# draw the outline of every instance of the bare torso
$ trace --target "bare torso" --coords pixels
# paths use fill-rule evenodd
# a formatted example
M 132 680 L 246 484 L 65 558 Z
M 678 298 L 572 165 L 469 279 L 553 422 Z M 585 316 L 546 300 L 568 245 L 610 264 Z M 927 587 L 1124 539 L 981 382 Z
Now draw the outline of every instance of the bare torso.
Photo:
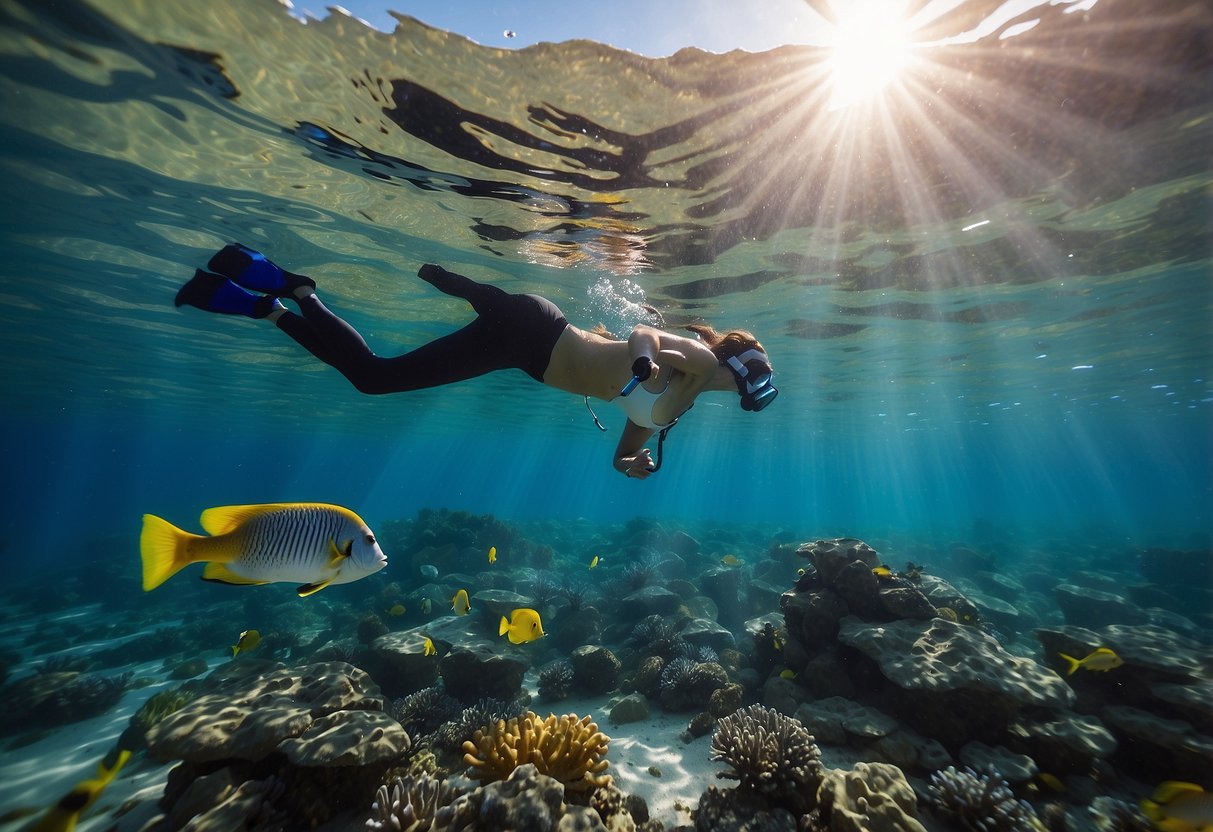
M 544 376 L 546 385 L 568 392 L 609 401 L 617 396 L 622 388 L 632 377 L 632 360 L 627 342 L 615 340 L 580 329 L 570 324 L 561 335 L 552 351 Z M 656 377 L 645 383 L 645 387 L 653 391 L 665 391 L 654 407 L 653 418 L 660 423 L 669 422 L 681 415 L 692 403 L 704 386 L 705 379 L 697 379 L 667 365 L 662 367 Z

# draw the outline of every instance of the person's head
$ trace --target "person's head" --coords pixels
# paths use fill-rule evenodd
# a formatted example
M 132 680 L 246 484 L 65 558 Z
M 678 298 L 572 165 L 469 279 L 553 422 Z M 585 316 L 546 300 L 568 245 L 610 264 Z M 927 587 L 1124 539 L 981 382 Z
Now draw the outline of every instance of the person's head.
M 685 328 L 697 334 L 701 340 L 715 355 L 719 363 L 729 369 L 735 380 L 744 410 L 758 412 L 773 402 L 779 391 L 772 385 L 773 372 L 767 352 L 753 334 L 745 330 L 731 330 L 721 334 L 707 324 L 689 324 Z

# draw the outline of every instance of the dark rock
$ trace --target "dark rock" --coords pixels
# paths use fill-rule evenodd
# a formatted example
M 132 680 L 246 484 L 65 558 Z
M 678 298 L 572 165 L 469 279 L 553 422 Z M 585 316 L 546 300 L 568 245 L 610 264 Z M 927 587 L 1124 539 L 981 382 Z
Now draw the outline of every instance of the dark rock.
M 1111 624 L 1144 624 L 1148 618 L 1143 611 L 1121 596 L 1072 584 L 1063 584 L 1054 588 L 1053 593 L 1068 624 L 1084 627 L 1098 627 Z
M 935 617 L 936 610 L 919 588 L 911 585 L 895 585 L 893 586 L 880 586 L 878 593 L 879 601 L 886 615 L 893 619 L 912 619 L 925 620 Z
M 721 567 L 713 567 L 700 574 L 697 581 L 703 593 L 714 600 L 721 610 L 733 610 L 738 608 L 741 571 L 737 569 Z
M 1213 738 L 1196 733 L 1189 722 L 1168 719 L 1140 709 L 1124 706 L 1110 706 L 1101 710 L 1099 716 L 1119 740 L 1119 751 L 1111 758 L 1114 764 L 1147 781 L 1158 779 L 1159 772 L 1166 772 L 1168 777 L 1191 782 L 1207 781 L 1209 771 L 1213 770 Z
M 681 632 L 682 637 L 688 642 L 698 647 L 708 647 L 717 652 L 731 648 L 735 646 L 735 640 L 731 632 L 713 621 L 701 618 L 697 618 L 691 621 Z
M 1108 758 L 1117 748 L 1117 740 L 1096 717 L 1065 711 L 1056 711 L 1043 715 L 1023 715 L 1008 727 L 1009 743 L 1013 748 L 1032 757 L 1044 770 L 1059 778 L 1072 774 L 1086 774 L 1097 760 Z
M 439 663 L 438 672 L 442 676 L 447 694 L 467 703 L 486 697 L 510 701 L 519 694 L 523 677 L 529 664 L 519 656 L 501 653 L 495 646 L 486 642 L 456 645 Z
M 522 595 L 515 592 L 503 589 L 486 589 L 476 592 L 470 599 L 471 612 L 477 615 L 487 625 L 491 632 L 496 633 L 500 619 L 504 617 L 510 620 L 513 609 L 534 607 L 535 603 L 531 597 Z
M 618 685 L 618 680 L 621 663 L 611 650 L 601 646 L 583 646 L 573 651 L 569 658 L 574 671 L 573 683 L 577 689 L 590 694 L 603 694 L 615 689 Z
M 799 673 L 798 678 L 802 684 L 814 698 L 840 697 L 853 698 L 856 694 L 856 689 L 836 651 L 831 649 L 817 655 L 808 662 Z
M 749 609 L 756 613 L 778 609 L 779 599 L 786 587 L 755 579 L 746 584 L 746 596 Z
M 636 690 L 647 696 L 655 695 L 658 691 L 662 671 L 665 663 L 660 657 L 650 656 L 643 659 L 633 677 L 633 685 Z
M 648 718 L 650 711 L 648 701 L 644 695 L 637 693 L 632 693 L 619 700 L 610 710 L 610 718 L 613 723 L 620 724 L 637 722 Z
M 676 594 L 663 587 L 653 586 L 646 586 L 624 597 L 620 603 L 620 611 L 625 619 L 639 619 L 654 614 L 667 614 L 675 611 L 680 604 L 680 599 Z
M 799 640 L 810 654 L 814 654 L 833 643 L 837 636 L 839 620 L 849 613 L 848 606 L 829 588 L 805 593 L 797 593 L 789 596 L 783 610 L 788 637 Z
M 691 719 L 685 732 L 692 738 L 696 738 L 704 736 L 711 732 L 715 726 L 715 719 L 711 713 L 701 712 Z
M 694 538 L 685 532 L 680 530 L 671 533 L 667 541 L 667 545 L 670 550 L 684 559 L 694 558 L 698 555 L 701 549 L 699 541 Z
M 828 587 L 834 586 L 838 574 L 852 562 L 859 560 L 867 566 L 868 571 L 881 564 L 878 553 L 861 540 L 848 538 L 820 540 L 802 545 L 796 553 L 810 559 L 820 580 Z

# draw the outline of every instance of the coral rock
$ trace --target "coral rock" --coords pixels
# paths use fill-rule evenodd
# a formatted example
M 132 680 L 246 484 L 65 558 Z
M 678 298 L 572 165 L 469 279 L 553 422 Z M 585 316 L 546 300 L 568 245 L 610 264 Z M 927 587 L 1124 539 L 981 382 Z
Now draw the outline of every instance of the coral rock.
M 597 695 L 609 692 L 617 687 L 621 663 L 611 650 L 601 646 L 588 645 L 575 649 L 569 658 L 573 669 L 573 685 L 584 692 Z
M 888 764 L 859 762 L 849 771 L 831 770 L 827 772 L 817 792 L 817 806 L 809 816 L 809 828 L 834 832 L 925 832 L 925 828 L 917 818 L 917 800 L 915 794 L 899 768 Z
M 411 746 L 410 738 L 397 721 L 380 711 L 340 711 L 317 719 L 300 736 L 283 741 L 279 747 L 292 764 L 303 767 L 362 766 L 396 760 L 405 754 Z
M 823 769 L 820 760 L 820 752 L 812 736 L 799 721 L 759 705 L 751 705 L 719 720 L 711 745 L 711 759 L 726 761 L 730 770 L 717 776 L 737 779 L 741 790 L 757 793 L 778 804 L 794 810 L 808 808 L 801 803 L 820 783 Z

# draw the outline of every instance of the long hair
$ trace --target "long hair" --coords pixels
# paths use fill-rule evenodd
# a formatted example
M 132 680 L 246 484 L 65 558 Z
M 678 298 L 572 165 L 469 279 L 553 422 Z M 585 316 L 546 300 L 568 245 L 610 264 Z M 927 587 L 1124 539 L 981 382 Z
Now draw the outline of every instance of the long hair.
M 766 354 L 766 350 L 751 332 L 738 329 L 720 333 L 708 324 L 689 324 L 682 327 L 700 336 L 701 340 L 713 353 L 721 363 L 732 357 L 738 356 L 750 349 L 756 349 Z

